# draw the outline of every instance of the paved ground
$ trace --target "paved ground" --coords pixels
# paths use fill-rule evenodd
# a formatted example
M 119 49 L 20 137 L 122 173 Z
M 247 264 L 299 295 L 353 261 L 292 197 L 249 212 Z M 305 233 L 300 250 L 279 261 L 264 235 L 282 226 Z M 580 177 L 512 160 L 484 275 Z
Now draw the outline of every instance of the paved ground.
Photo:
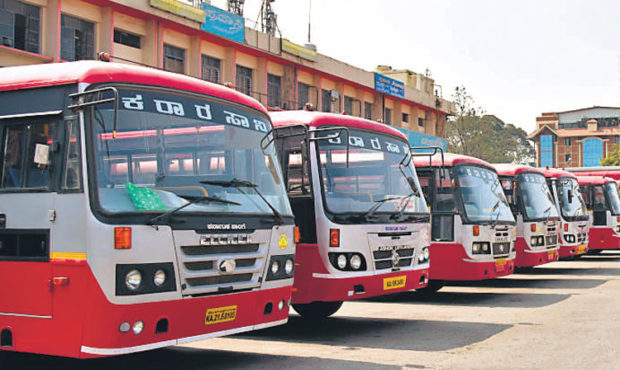
M 292 315 L 288 325 L 247 334 L 198 342 L 183 346 L 120 357 L 83 361 L 43 356 L 12 355 L 2 368 L 11 369 L 170 369 L 174 370 L 276 368 L 327 369 L 389 369 L 402 368 L 479 369 L 486 368 L 605 369 L 620 368 L 620 252 L 607 252 L 599 256 L 587 256 L 579 260 L 556 262 L 525 273 L 493 281 L 466 283 L 446 287 L 429 299 L 412 292 L 366 301 L 346 303 L 334 317 L 321 322 L 308 322 Z

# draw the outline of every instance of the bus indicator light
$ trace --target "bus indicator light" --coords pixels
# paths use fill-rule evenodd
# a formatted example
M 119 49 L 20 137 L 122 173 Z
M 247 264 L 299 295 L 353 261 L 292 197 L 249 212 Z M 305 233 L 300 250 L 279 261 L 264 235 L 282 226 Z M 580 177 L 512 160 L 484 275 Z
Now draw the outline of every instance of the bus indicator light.
M 479 236 L 480 234 L 480 229 L 479 225 L 474 225 L 473 228 L 473 236 Z
M 532 232 L 536 232 L 536 228 L 537 230 L 536 224 L 532 223 L 531 226 L 531 230 Z
M 300 231 L 298 226 L 295 226 L 294 231 L 294 242 L 298 244 L 301 238 Z
M 115 227 L 114 232 L 114 249 L 131 249 L 131 227 Z
M 330 234 L 329 243 L 330 247 L 339 247 L 339 229 L 330 229 Z
M 567 232 L 568 232 L 568 223 L 565 223 L 564 226 L 564 231 Z

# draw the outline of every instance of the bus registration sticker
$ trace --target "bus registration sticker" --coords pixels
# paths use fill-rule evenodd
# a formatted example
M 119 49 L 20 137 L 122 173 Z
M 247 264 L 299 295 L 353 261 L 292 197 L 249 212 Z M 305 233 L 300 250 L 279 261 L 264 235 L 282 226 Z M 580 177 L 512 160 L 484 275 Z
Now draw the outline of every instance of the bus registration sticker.
M 209 309 L 206 311 L 205 325 L 234 321 L 236 317 L 237 309 L 237 305 L 221 307 Z
M 503 271 L 507 262 L 508 261 L 504 258 L 500 259 L 495 260 L 495 263 L 496 271 Z
M 578 249 L 578 253 L 584 253 L 586 249 L 586 245 L 584 244 L 580 245 L 579 245 Z
M 402 275 L 404 276 L 397 276 L 383 279 L 383 289 L 386 290 L 401 288 L 405 287 L 406 281 L 406 276 Z

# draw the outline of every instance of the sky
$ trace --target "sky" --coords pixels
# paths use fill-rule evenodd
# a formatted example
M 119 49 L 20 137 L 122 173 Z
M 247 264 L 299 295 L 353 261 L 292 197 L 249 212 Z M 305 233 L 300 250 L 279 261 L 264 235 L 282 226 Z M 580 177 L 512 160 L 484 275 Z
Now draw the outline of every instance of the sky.
M 529 133 L 535 129 L 535 118 L 543 112 L 555 112 L 593 106 L 620 106 L 620 5 L 614 0 L 583 1 L 575 0 L 520 0 L 514 1 L 468 0 L 276 0 L 272 4 L 283 37 L 300 44 L 307 43 L 309 5 L 312 1 L 310 16 L 312 27 L 311 39 L 320 53 L 370 71 L 381 64 L 422 73 L 428 68 L 435 83 L 441 85 L 444 98 L 450 99 L 456 86 L 464 86 L 479 107 L 508 123 L 513 123 Z M 257 20 L 262 0 L 245 0 L 245 17 L 253 21 Z M 226 0 L 212 0 L 213 5 L 226 9 Z

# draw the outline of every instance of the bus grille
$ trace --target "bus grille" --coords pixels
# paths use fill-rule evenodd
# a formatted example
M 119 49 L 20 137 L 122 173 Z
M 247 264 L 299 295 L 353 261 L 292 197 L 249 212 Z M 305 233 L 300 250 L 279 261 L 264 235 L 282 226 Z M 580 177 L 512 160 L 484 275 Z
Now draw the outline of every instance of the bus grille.
M 493 254 L 494 256 L 503 255 L 508 255 L 510 252 L 511 243 L 509 242 L 504 242 L 500 243 L 494 243 L 492 244 Z
M 387 269 L 397 267 L 407 267 L 412 265 L 413 258 L 414 254 L 414 248 L 399 248 L 401 249 L 383 250 L 373 251 L 373 256 L 376 270 Z
M 180 268 L 182 281 L 182 290 L 184 295 L 200 295 L 221 292 L 229 292 L 252 289 L 260 287 L 268 246 L 267 240 L 258 243 L 253 237 L 251 242 L 240 244 L 231 243 L 214 245 L 184 245 L 179 247 Z M 231 241 L 236 240 L 230 237 Z
M 557 235 L 549 235 L 551 236 L 546 236 L 546 246 L 551 247 L 555 247 L 558 241 L 558 239 Z

